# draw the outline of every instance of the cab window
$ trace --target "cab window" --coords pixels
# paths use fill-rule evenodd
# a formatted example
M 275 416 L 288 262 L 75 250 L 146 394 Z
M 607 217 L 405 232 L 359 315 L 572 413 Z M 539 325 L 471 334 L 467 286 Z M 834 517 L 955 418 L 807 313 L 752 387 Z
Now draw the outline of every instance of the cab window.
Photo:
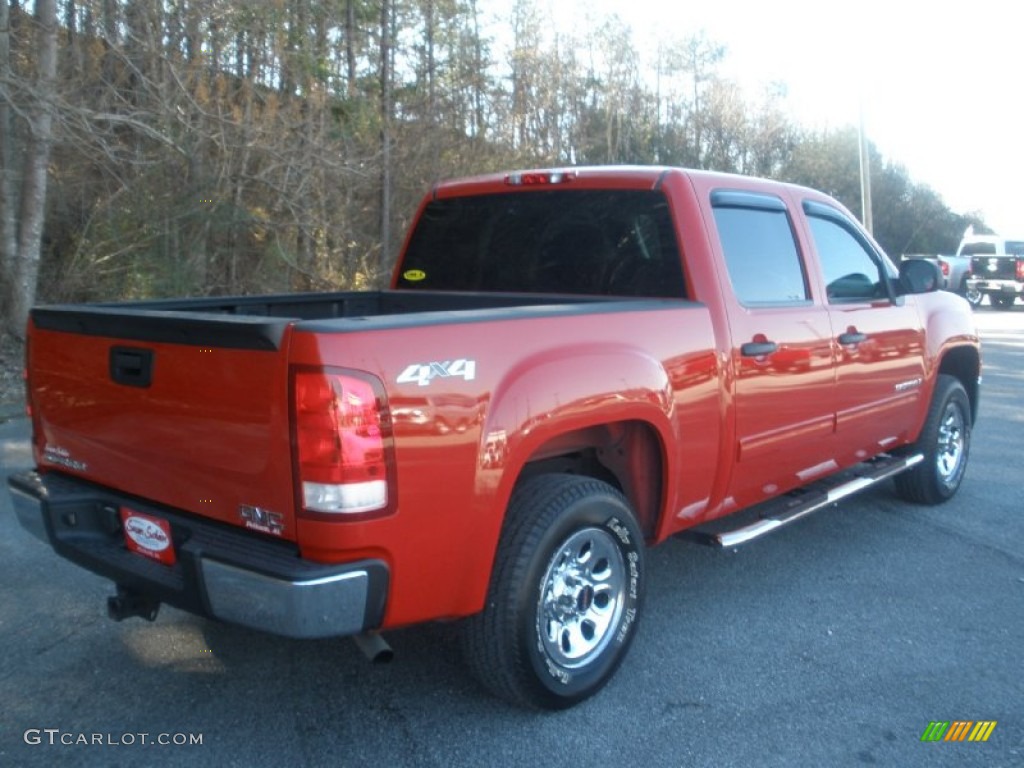
M 681 256 L 667 198 L 662 192 L 649 190 L 597 190 L 584 189 L 518 192 L 446 198 L 429 202 L 411 236 L 397 284 L 400 289 L 489 292 L 517 292 L 634 297 L 683 298 L 687 296 Z
M 785 305 L 809 301 L 808 283 L 787 210 L 780 199 L 765 195 L 721 190 L 713 193 L 711 198 L 715 220 L 733 290 L 741 303 L 747 306 Z
M 872 301 L 889 296 L 884 267 L 877 256 L 848 224 L 836 213 L 817 212 L 819 205 L 807 209 L 808 221 L 825 280 L 827 300 L 832 303 Z

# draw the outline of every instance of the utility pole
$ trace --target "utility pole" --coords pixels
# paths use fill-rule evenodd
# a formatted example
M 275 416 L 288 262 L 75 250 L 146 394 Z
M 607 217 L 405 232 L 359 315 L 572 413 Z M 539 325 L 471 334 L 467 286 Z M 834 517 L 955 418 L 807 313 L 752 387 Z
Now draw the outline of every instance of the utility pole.
M 873 234 L 873 225 L 870 178 L 870 160 L 864 126 L 864 110 L 862 101 L 860 105 L 859 126 L 859 149 L 860 171 L 862 214 L 862 223 L 869 234 Z

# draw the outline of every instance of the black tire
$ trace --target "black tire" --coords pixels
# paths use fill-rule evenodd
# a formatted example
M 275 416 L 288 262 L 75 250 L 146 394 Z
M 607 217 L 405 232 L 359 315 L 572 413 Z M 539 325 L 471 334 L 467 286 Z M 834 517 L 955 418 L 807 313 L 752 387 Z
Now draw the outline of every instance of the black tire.
M 1016 296 L 1010 296 L 994 295 L 990 295 L 990 303 L 997 309 L 1011 309 L 1014 305 Z
M 612 678 L 635 636 L 645 585 L 643 537 L 625 497 L 605 482 L 579 476 L 551 474 L 525 480 L 513 493 L 499 544 L 484 610 L 463 623 L 463 645 L 466 661 L 479 681 L 495 695 L 519 705 L 549 709 L 565 709 L 595 694 Z
M 896 490 L 901 497 L 911 502 L 933 505 L 947 501 L 955 495 L 962 481 L 968 461 L 971 436 L 971 406 L 963 386 L 958 379 L 944 374 L 939 376 L 924 427 L 917 442 L 907 449 L 907 453 L 922 453 L 925 459 L 913 468 L 895 477 Z
M 973 308 L 977 308 L 981 306 L 984 295 L 982 292 L 976 289 L 965 289 L 963 296 Z

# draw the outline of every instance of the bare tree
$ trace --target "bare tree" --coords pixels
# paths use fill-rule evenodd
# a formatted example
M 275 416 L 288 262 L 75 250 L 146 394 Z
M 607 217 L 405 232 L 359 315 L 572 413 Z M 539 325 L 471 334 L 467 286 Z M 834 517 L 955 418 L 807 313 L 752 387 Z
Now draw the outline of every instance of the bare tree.
M 769 175 L 790 175 L 799 164 L 798 134 L 789 122 L 783 93 L 752 105 L 741 91 L 721 79 L 717 68 L 725 50 L 702 34 L 667 43 L 653 62 L 636 48 L 626 21 L 593 14 L 571 30 L 556 31 L 541 0 L 514 0 L 496 21 L 472 0 L 59 0 L 63 29 L 32 23 L 24 9 L 33 5 L 0 0 L 0 302 L 5 326 L 32 301 L 24 277 L 39 273 L 40 299 L 65 301 L 168 295 L 368 287 L 388 272 L 398 237 L 425 186 L 439 177 L 539 164 L 626 162 L 710 166 Z M 487 38 L 491 20 L 506 24 L 511 40 Z M 47 151 L 52 170 L 50 204 L 44 205 Z M 36 14 L 53 14 L 55 1 L 34 4 Z M 879 196 L 898 188 L 879 175 Z M 52 59 L 57 58 L 59 91 L 53 96 Z M 915 217 L 924 206 L 902 208 Z M 38 240 L 44 213 L 46 238 Z
M 392 74 L 393 47 L 392 38 L 393 10 L 393 0 L 382 0 L 381 5 L 380 32 L 380 140 L 381 157 L 380 166 L 380 265 L 381 272 L 386 270 L 391 254 L 391 208 L 392 190 L 391 167 L 391 148 L 392 136 L 391 132 L 393 89 Z
M 13 84 L 11 60 L 11 45 L 10 32 L 11 24 L 9 3 L 4 0 L 0 5 L 0 84 L 6 90 L 0 98 L 0 239 L 0 296 L 8 306 L 11 288 L 10 281 L 17 257 L 17 221 L 16 214 L 18 195 L 18 170 L 14 166 L 15 150 L 15 125 L 10 91 Z M 4 316 L 3 321 L 7 326 L 8 317 Z
M 0 155 L 4 160 L 0 221 L 5 230 L 0 239 L 0 244 L 5 250 L 2 262 L 5 266 L 7 297 L 3 309 L 3 324 L 14 337 L 22 338 L 30 307 L 35 303 L 43 228 L 46 212 L 47 171 L 52 139 L 57 63 L 57 0 L 37 0 L 35 4 L 36 46 L 36 71 L 30 81 L 31 96 L 21 117 L 26 127 L 22 147 L 13 146 L 17 139 L 9 113 L 0 116 L 0 128 L 4 133 Z M 0 68 L 0 74 L 11 75 L 9 38 L 0 45 L 0 55 L 6 54 Z M 20 184 L 15 184 L 13 173 L 20 159 L 21 163 Z M 4 1 L 4 13 L 9 17 L 9 4 Z M 8 25 L 4 24 L 3 35 L 7 34 Z

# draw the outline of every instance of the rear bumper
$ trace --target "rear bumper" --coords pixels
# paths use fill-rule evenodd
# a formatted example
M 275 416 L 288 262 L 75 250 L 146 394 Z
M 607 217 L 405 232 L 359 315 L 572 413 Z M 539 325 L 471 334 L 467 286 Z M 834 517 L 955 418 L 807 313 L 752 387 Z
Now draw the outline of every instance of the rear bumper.
M 357 634 L 381 626 L 389 583 L 388 567 L 377 559 L 339 565 L 325 565 L 301 559 L 293 545 L 147 503 L 89 483 L 57 474 L 31 472 L 10 477 L 8 482 L 16 515 L 22 526 L 67 559 L 122 586 L 187 611 L 287 637 L 314 638 Z M 173 566 L 164 565 L 127 550 L 118 512 L 122 506 L 169 521 L 177 560 Z
M 1014 279 L 986 278 L 970 278 L 966 281 L 968 290 L 974 290 L 986 293 L 1014 295 L 1021 295 L 1024 291 L 1024 283 L 1018 282 Z

